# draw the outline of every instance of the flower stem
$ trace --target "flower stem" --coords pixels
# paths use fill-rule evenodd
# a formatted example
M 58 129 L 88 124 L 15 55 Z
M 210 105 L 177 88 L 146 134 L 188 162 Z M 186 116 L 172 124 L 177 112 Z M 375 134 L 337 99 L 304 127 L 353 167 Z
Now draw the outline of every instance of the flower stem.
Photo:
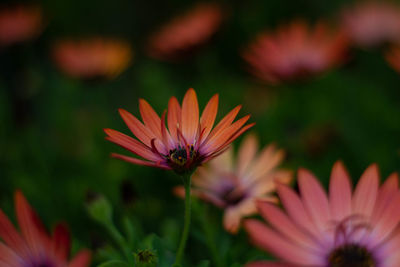
M 191 217 L 191 174 L 190 174 L 183 176 L 183 180 L 185 191 L 185 207 L 184 222 L 184 226 L 180 242 L 176 256 L 175 263 L 172 265 L 175 267 L 180 266 L 182 259 L 188 236 L 190 227 Z

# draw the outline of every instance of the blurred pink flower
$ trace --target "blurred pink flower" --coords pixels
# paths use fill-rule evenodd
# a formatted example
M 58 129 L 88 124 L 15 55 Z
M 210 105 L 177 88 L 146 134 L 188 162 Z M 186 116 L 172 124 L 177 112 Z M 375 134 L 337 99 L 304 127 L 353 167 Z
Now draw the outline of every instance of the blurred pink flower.
M 223 222 L 225 229 L 231 233 L 235 233 L 238 231 L 242 217 L 251 215 L 257 213 L 255 199 L 263 199 L 269 201 L 276 202 L 276 198 L 272 194 L 275 190 L 275 180 L 284 183 L 288 183 L 292 176 L 290 171 L 278 169 L 277 167 L 281 162 L 284 156 L 284 151 L 276 149 L 274 145 L 267 146 L 262 151 L 258 153 L 258 140 L 254 135 L 248 134 L 239 148 L 237 157 L 234 158 L 232 148 L 196 171 L 193 176 L 193 186 L 192 193 L 200 198 L 213 204 L 225 210 Z M 174 189 L 175 193 L 184 198 L 184 188 L 180 186 Z
M 221 7 L 215 3 L 200 3 L 182 15 L 175 18 L 164 26 L 157 32 L 150 37 L 148 51 L 152 57 L 164 60 L 176 60 L 186 55 L 191 52 L 196 48 L 208 41 L 213 34 L 217 31 L 222 21 L 223 16 L 223 12 Z
M 386 60 L 393 69 L 399 73 L 400 73 L 400 46 L 392 46 L 385 54 L 385 58 Z
M 149 166 L 165 169 L 172 170 L 180 174 L 193 172 L 198 166 L 221 154 L 237 138 L 243 133 L 254 125 L 254 123 L 245 125 L 250 117 L 249 115 L 233 122 L 242 106 L 238 106 L 230 112 L 214 127 L 214 123 L 217 115 L 219 98 L 217 94 L 210 99 L 200 117 L 196 92 L 191 88 L 186 92 L 181 106 L 175 97 L 171 97 L 168 104 L 168 114 L 165 110 L 160 118 L 146 100 L 139 99 L 139 108 L 144 124 L 126 110 L 120 109 L 120 114 L 130 130 L 139 140 L 130 137 L 112 129 L 105 129 L 106 139 L 118 145 L 143 158 L 140 159 L 113 153 L 113 157 L 121 159 L 134 164 Z M 167 117 L 168 129 L 165 122 Z
M 100 77 L 107 78 L 114 78 L 127 68 L 133 57 L 133 53 L 129 44 L 123 41 L 98 37 L 78 40 L 68 40 L 58 41 L 53 47 L 53 58 L 60 69 L 68 75 L 75 78 L 79 78 L 88 79 Z
M 290 188 L 284 185 L 278 185 L 277 190 L 285 212 L 278 207 L 267 202 L 258 202 L 258 208 L 261 215 L 270 224 L 268 225 L 254 219 L 247 219 L 244 224 L 254 244 L 261 248 L 274 254 L 281 259 L 284 263 L 264 262 L 257 262 L 246 265 L 251 267 L 274 266 L 313 266 L 317 267 L 336 266 L 365 266 L 396 267 L 400 266 L 400 232 L 398 227 L 400 219 L 400 193 L 398 189 L 398 174 L 392 174 L 380 188 L 379 183 L 379 175 L 377 165 L 372 165 L 364 172 L 353 193 L 350 179 L 342 163 L 338 161 L 333 168 L 331 176 L 328 196 L 316 178 L 308 170 L 301 169 L 298 174 L 300 195 Z
M 11 222 L 4 213 L 0 209 L 0 236 L 2 240 L 0 243 L 0 266 L 7 267 L 89 267 L 91 255 L 89 251 L 85 250 L 80 251 L 71 261 L 68 261 L 70 250 L 70 237 L 68 231 L 65 226 L 61 224 L 57 225 L 52 236 L 47 233 L 36 214 L 23 195 L 20 191 L 16 191 L 15 196 L 15 200 L 16 218 L 19 224 L 21 235 L 15 228 Z
M 325 24 L 321 22 L 312 27 L 302 20 L 297 20 L 289 24 L 281 27 L 275 33 L 265 33 L 259 36 L 244 52 L 243 57 L 250 66 L 250 71 L 257 77 L 266 82 L 275 84 L 287 80 L 299 79 L 320 73 L 341 63 L 346 59 L 347 44 L 347 40 L 343 34 L 332 30 Z
M 374 47 L 389 42 L 394 42 L 400 40 L 400 6 L 392 2 L 382 1 L 360 1 L 356 5 L 346 8 L 342 13 L 342 25 L 343 29 L 348 35 L 352 42 L 361 47 Z
M 29 40 L 37 36 L 41 32 L 43 27 L 42 10 L 37 6 L 31 6 L 15 5 L 17 6 L 5 7 L 0 8 L 0 46 L 5 46 Z

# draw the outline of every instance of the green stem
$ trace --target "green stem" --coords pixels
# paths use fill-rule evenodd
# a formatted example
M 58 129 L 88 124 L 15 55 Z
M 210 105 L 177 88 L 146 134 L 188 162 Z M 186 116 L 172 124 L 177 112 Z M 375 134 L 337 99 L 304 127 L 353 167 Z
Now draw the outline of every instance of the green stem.
M 116 228 L 112 222 L 111 223 L 106 225 L 107 229 L 109 230 L 110 234 L 116 242 L 120 247 L 124 254 L 130 264 L 130 266 L 134 266 L 133 258 L 131 253 L 130 252 L 128 245 L 123 237 L 120 233 Z
M 184 226 L 180 242 L 176 256 L 175 263 L 172 265 L 175 267 L 180 266 L 188 237 L 190 227 L 191 215 L 191 174 L 190 174 L 183 177 L 184 186 L 185 190 L 185 209 L 184 222 Z

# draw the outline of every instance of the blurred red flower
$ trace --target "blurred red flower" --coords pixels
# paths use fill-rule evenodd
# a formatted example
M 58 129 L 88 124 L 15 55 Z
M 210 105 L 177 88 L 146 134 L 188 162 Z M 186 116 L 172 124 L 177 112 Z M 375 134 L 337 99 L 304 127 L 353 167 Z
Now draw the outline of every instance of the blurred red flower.
M 343 10 L 341 17 L 343 30 L 346 32 L 353 43 L 359 46 L 366 47 L 371 47 L 380 45 L 386 42 L 392 42 L 400 40 L 400 7 L 396 3 L 381 1 L 363 1 L 365 2 L 360 2 Z
M 29 6 L 17 5 L 15 6 L 5 7 L 5 6 L 0 9 L 0 45 L 5 46 L 10 45 L 21 42 L 26 41 L 35 37 L 42 31 L 43 25 L 42 10 L 37 6 Z
M 133 54 L 132 50 L 129 44 L 119 40 L 102 38 L 98 37 L 78 40 L 68 40 L 58 41 L 53 48 L 53 58 L 60 69 L 68 75 L 75 78 L 91 79 L 101 77 L 111 79 L 119 75 L 122 71 L 126 69 L 128 65 L 132 60 Z
M 131 114 L 123 109 L 119 110 L 121 116 L 131 131 L 139 140 L 130 137 L 112 129 L 104 129 L 107 135 L 106 139 L 122 147 L 143 158 L 144 160 L 117 154 L 113 154 L 114 157 L 136 164 L 150 166 L 165 169 L 171 169 L 178 173 L 189 173 L 193 171 L 200 165 L 219 155 L 238 137 L 248 129 L 254 125 L 254 123 L 245 125 L 250 116 L 248 115 L 234 122 L 233 122 L 241 107 L 239 105 L 230 112 L 213 128 L 217 113 L 218 107 L 218 95 L 214 95 L 207 104 L 200 118 L 197 97 L 194 89 L 189 89 L 185 95 L 181 107 L 175 97 L 170 98 L 168 106 L 168 114 L 166 110 L 160 118 L 149 104 L 143 99 L 139 99 L 139 108 L 144 124 Z M 165 121 L 166 115 L 168 122 L 168 130 Z
M 392 68 L 399 73 L 400 73 L 400 46 L 391 46 L 387 52 L 386 50 L 385 57 L 386 60 Z
M 234 159 L 233 149 L 230 149 L 222 155 L 203 166 L 197 169 L 193 176 L 193 185 L 192 194 L 225 210 L 223 222 L 224 228 L 231 233 L 237 233 L 242 218 L 257 213 L 256 203 L 256 199 L 262 199 L 266 201 L 276 202 L 277 198 L 273 194 L 276 188 L 275 183 L 277 181 L 287 184 L 291 179 L 292 175 L 290 171 L 279 169 L 278 166 L 283 159 L 285 153 L 281 150 L 277 150 L 273 144 L 268 146 L 258 153 L 258 140 L 254 135 L 248 134 L 239 148 L 237 157 Z M 180 186 L 173 189 L 179 197 L 184 197 L 184 188 Z
M 255 76 L 268 83 L 276 84 L 288 80 L 299 79 L 320 73 L 341 63 L 346 59 L 348 42 L 344 35 L 340 32 L 334 31 L 325 24 L 321 22 L 312 27 L 302 20 L 297 20 L 289 24 L 282 26 L 275 32 L 261 34 L 245 51 L 242 56 L 250 66 L 250 70 Z
M 148 50 L 150 55 L 152 57 L 164 60 L 176 60 L 186 55 L 191 52 L 196 48 L 205 43 L 218 29 L 222 21 L 223 15 L 222 7 L 214 3 L 200 3 L 182 15 L 175 18 L 150 37 Z
M 0 236 L 2 240 L 0 243 L 0 266 L 10 267 L 23 266 L 41 266 L 64 267 L 88 267 L 90 264 L 91 255 L 89 251 L 85 250 L 80 251 L 72 260 L 68 262 L 70 250 L 70 238 L 67 228 L 62 224 L 57 225 L 52 236 L 47 233 L 36 214 L 20 191 L 16 191 L 15 196 L 15 202 L 16 216 L 20 228 L 21 234 L 15 229 L 11 222 L 4 213 L 0 209 Z

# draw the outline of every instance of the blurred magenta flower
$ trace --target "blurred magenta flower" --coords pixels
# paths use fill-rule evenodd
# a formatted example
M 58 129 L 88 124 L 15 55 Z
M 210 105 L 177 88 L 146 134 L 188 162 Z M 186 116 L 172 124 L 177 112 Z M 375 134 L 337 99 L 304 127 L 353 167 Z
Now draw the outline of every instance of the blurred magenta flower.
M 3 242 L 0 242 L 0 266 L 9 267 L 23 267 L 27 266 L 32 267 L 88 267 L 90 264 L 91 255 L 89 251 L 85 250 L 80 251 L 72 260 L 68 262 L 70 250 L 70 237 L 68 231 L 65 226 L 61 224 L 57 225 L 52 236 L 49 235 L 40 221 L 39 218 L 20 191 L 16 191 L 15 196 L 15 208 L 17 221 L 20 227 L 21 234 L 17 232 L 11 222 L 4 213 L 0 209 L 0 236 Z
M 260 79 L 268 83 L 276 84 L 283 81 L 301 79 L 323 72 L 341 63 L 346 59 L 348 44 L 347 39 L 343 33 L 332 30 L 325 24 L 321 22 L 312 27 L 302 20 L 296 20 L 289 24 L 282 26 L 275 32 L 262 34 L 253 42 L 249 46 L 242 55 L 249 65 L 251 73 Z
M 362 47 L 372 47 L 381 45 L 387 42 L 394 42 L 400 40 L 400 7 L 396 3 L 385 1 L 359 1 L 358 3 L 343 10 L 341 18 L 343 30 L 347 33 L 351 41 L 355 44 Z
M 175 97 L 170 98 L 168 106 L 168 115 L 166 110 L 160 118 L 149 104 L 143 99 L 139 99 L 139 108 L 144 124 L 131 114 L 123 109 L 119 110 L 121 116 L 131 131 L 139 140 L 130 137 L 112 129 L 104 129 L 107 135 L 106 139 L 122 147 L 143 158 L 144 160 L 113 153 L 113 156 L 131 163 L 167 169 L 172 169 L 178 173 L 190 173 L 197 167 L 202 164 L 219 155 L 226 150 L 227 146 L 245 131 L 254 125 L 254 123 L 245 125 L 250 116 L 248 115 L 232 123 L 242 106 L 238 106 L 230 112 L 213 128 L 218 108 L 218 95 L 214 95 L 207 104 L 200 118 L 197 97 L 194 89 L 189 89 L 185 95 L 181 107 Z M 165 122 L 166 115 L 168 123 L 168 130 Z
M 43 24 L 42 12 L 41 8 L 37 6 L 21 5 L 17 5 L 15 6 L 5 6 L 0 9 L 0 46 L 6 46 L 25 41 L 29 40 L 37 36 L 42 30 L 44 25 Z
M 215 3 L 200 3 L 182 15 L 175 18 L 164 26 L 157 32 L 150 37 L 148 51 L 152 57 L 164 60 L 177 60 L 192 52 L 196 48 L 207 42 L 218 29 L 221 24 L 223 17 L 222 7 Z
M 193 176 L 193 186 L 192 193 L 200 198 L 213 204 L 225 210 L 223 222 L 225 229 L 231 233 L 237 233 L 242 217 L 251 215 L 257 213 L 255 199 L 262 199 L 268 201 L 275 202 L 278 200 L 272 194 L 276 189 L 274 181 L 278 181 L 287 184 L 291 179 L 292 175 L 290 171 L 278 169 L 277 167 L 283 159 L 285 153 L 281 150 L 277 150 L 273 144 L 268 146 L 258 153 L 258 141 L 255 135 L 249 134 L 245 138 L 239 149 L 237 157 L 234 159 L 233 150 L 229 149 L 226 153 L 211 161 L 206 165 L 197 169 Z M 180 186 L 174 189 L 177 195 L 184 197 L 184 188 Z
M 133 53 L 129 44 L 123 41 L 114 39 L 109 39 L 98 37 L 92 38 L 77 40 L 65 40 L 59 41 L 54 44 L 52 52 L 53 58 L 56 63 L 61 70 L 68 75 L 75 78 L 91 79 L 94 78 L 106 78 L 110 79 L 114 78 L 127 68 L 133 57 Z
M 385 58 L 386 60 L 393 69 L 399 73 L 400 73 L 400 46 L 393 46 L 389 48 L 389 49 L 385 54 Z
M 353 193 L 350 179 L 342 163 L 338 161 L 333 168 L 331 176 L 328 197 L 316 178 L 308 170 L 300 169 L 298 174 L 300 195 L 290 188 L 284 185 L 277 185 L 278 194 L 286 212 L 267 202 L 258 202 L 258 208 L 261 215 L 270 224 L 268 225 L 254 219 L 247 219 L 244 224 L 253 242 L 259 247 L 274 254 L 285 262 L 284 263 L 262 262 L 251 263 L 247 265 L 252 267 L 271 266 L 363 266 L 395 267 L 400 266 L 400 256 L 398 252 L 400 245 L 400 234 L 398 226 L 400 219 L 400 193 L 398 189 L 398 174 L 393 174 L 379 187 L 379 176 L 377 164 L 372 165 L 364 172 Z

